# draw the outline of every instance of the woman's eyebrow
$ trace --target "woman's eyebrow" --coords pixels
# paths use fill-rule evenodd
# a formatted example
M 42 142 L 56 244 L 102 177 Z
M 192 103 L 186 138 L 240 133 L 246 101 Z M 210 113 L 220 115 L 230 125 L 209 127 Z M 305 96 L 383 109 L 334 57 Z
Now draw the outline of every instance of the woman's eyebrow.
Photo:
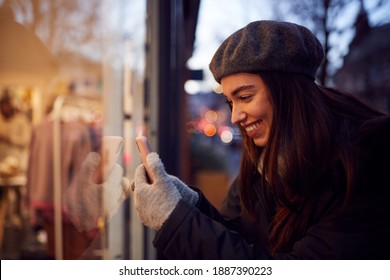
M 239 92 L 247 90 L 250 90 L 255 88 L 255 85 L 251 84 L 249 85 L 244 85 L 239 87 L 232 91 L 231 95 L 232 97 L 236 96 Z M 227 96 L 224 93 L 225 97 Z

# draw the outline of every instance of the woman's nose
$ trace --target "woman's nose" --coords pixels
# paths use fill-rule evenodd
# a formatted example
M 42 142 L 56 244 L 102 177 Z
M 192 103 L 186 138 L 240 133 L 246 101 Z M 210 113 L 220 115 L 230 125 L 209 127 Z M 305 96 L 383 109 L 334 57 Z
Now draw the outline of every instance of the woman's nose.
M 246 117 L 246 115 L 243 111 L 239 110 L 232 109 L 231 122 L 232 124 L 236 124 L 243 121 Z

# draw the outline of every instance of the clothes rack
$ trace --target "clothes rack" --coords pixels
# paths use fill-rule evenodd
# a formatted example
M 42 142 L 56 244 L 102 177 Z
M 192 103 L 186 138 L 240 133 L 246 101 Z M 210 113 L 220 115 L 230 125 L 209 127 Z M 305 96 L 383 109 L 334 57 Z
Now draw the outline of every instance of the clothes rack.
M 64 119 L 64 113 L 67 109 L 72 108 L 79 111 L 81 118 L 86 118 L 87 114 L 96 111 L 102 112 L 102 105 L 99 99 L 76 96 L 68 96 L 62 95 L 57 97 L 54 102 L 52 114 L 53 122 L 53 163 L 54 185 L 53 195 L 54 197 L 54 214 L 55 258 L 59 260 L 63 259 L 62 213 L 62 191 L 63 187 L 61 181 L 61 123 Z M 104 258 L 105 253 L 104 246 L 100 253 Z M 105 237 L 103 233 L 102 243 L 104 244 Z

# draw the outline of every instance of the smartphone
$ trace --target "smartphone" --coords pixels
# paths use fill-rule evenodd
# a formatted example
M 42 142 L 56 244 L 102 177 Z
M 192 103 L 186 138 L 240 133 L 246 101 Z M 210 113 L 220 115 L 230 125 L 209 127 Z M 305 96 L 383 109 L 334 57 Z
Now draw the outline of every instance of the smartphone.
M 153 179 L 154 179 L 146 160 L 147 155 L 151 152 L 150 146 L 146 137 L 141 135 L 136 137 L 136 143 L 140 154 L 141 160 L 145 168 L 149 182 L 152 183 L 153 183 Z
M 123 138 L 120 136 L 105 136 L 102 138 L 101 149 L 101 163 L 102 181 L 106 181 L 111 172 L 117 163 L 123 146 Z

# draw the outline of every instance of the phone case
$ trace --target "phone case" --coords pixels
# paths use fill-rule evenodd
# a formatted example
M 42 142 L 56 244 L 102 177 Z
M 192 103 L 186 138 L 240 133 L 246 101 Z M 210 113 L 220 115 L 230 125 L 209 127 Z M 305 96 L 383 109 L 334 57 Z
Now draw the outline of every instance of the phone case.
M 150 146 L 146 137 L 144 136 L 139 136 L 137 137 L 136 138 L 136 142 L 141 158 L 143 164 L 146 170 L 147 175 L 150 183 L 153 183 L 153 179 L 154 179 L 151 171 L 150 170 L 146 160 L 147 155 L 151 152 Z

